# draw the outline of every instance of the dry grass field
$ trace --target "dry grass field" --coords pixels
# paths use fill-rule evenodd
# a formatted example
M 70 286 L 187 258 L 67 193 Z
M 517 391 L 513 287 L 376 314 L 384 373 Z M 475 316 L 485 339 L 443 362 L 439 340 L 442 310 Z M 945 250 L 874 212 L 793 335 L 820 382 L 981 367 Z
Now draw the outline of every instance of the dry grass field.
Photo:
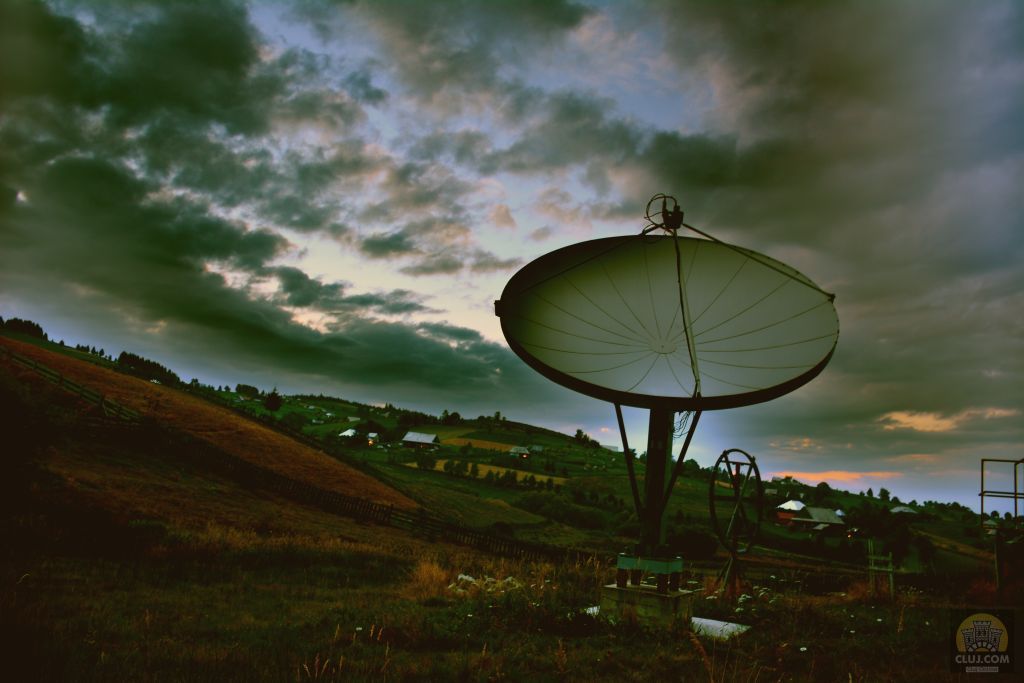
M 480 477 L 486 477 L 488 473 L 492 472 L 497 476 L 504 475 L 510 471 L 516 476 L 517 480 L 522 480 L 529 476 L 534 476 L 539 482 L 544 483 L 549 479 L 554 484 L 564 485 L 568 479 L 562 477 L 513 469 L 481 463 L 477 465 Z M 441 459 L 436 461 L 434 469 L 437 471 L 444 471 L 444 466 L 448 459 Z M 408 466 L 415 467 L 416 463 L 409 463 Z
M 416 508 L 415 502 L 379 481 L 316 450 L 231 411 L 172 388 L 155 384 L 7 338 L 0 338 L 0 344 L 49 367 L 75 382 L 84 385 L 145 416 L 197 437 L 230 454 L 297 480 L 342 493 L 404 508 Z M 30 371 L 18 370 L 22 375 Z
M 468 445 L 472 447 L 503 452 L 508 452 L 516 446 L 509 444 L 492 441 L 477 439 L 469 439 L 461 437 L 443 438 L 441 442 L 443 445 L 456 446 L 460 447 Z
M 101 419 L 97 409 L 23 368 L 0 361 L 0 432 L 5 440 L 0 455 L 0 669 L 10 681 L 684 681 L 956 681 L 947 666 L 951 607 L 1001 604 L 983 575 L 968 581 L 955 593 L 926 593 L 902 585 L 892 598 L 873 597 L 853 573 L 843 586 L 821 591 L 774 579 L 788 570 L 783 558 L 745 584 L 737 601 L 715 595 L 699 574 L 688 575 L 704 591 L 694 605 L 695 616 L 735 621 L 752 627 L 736 641 L 720 642 L 696 635 L 684 621 L 663 628 L 592 612 L 615 569 L 601 559 L 556 564 L 507 560 L 449 544 L 444 538 L 419 538 L 393 528 L 362 523 L 253 488 L 193 458 L 180 458 L 180 446 L 201 441 L 213 448 L 219 432 L 276 444 L 259 425 L 240 425 L 229 411 L 203 412 L 188 395 L 37 353 L 39 360 L 153 418 L 135 427 Z M 298 444 L 281 444 L 281 452 L 298 462 L 274 465 L 323 485 L 322 472 L 351 495 L 363 475 Z M 461 482 L 437 477 L 436 504 L 450 500 L 443 493 Z M 467 515 L 474 509 L 472 495 L 465 493 Z M 503 500 L 488 501 L 494 507 L 512 511 Z M 387 486 L 373 481 L 387 501 Z

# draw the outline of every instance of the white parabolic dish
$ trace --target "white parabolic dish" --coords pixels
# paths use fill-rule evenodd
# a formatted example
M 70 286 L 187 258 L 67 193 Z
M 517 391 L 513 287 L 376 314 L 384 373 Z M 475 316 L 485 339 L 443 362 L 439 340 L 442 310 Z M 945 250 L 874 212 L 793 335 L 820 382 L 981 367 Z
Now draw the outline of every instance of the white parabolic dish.
M 636 235 L 591 240 L 553 251 L 524 266 L 508 283 L 495 307 L 506 339 L 516 354 L 541 374 L 562 385 L 600 399 L 638 407 L 666 407 L 677 411 L 731 408 L 770 400 L 802 386 L 822 371 L 836 347 L 839 325 L 832 297 L 797 270 L 761 254 L 717 241 L 687 237 Z

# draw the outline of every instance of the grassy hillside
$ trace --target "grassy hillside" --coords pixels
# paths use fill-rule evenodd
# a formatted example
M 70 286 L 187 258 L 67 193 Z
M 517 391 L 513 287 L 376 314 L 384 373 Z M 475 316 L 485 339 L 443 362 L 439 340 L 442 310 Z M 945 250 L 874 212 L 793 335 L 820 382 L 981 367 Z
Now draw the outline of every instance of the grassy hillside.
M 295 479 L 340 492 L 402 507 L 415 507 L 415 503 L 369 476 L 321 452 L 292 440 L 273 430 L 239 416 L 235 413 L 173 388 L 155 384 L 59 353 L 0 336 L 0 345 L 43 364 L 70 379 L 95 390 L 150 419 L 170 426 L 245 460 Z M 30 371 L 18 368 L 16 372 L 24 378 Z
M 19 346 L 21 351 L 62 368 L 70 376 L 97 383 L 110 395 L 156 419 L 183 426 L 189 433 L 301 480 L 388 502 L 398 494 L 404 507 L 417 502 L 462 524 L 488 528 L 496 526 L 525 540 L 546 540 L 613 553 L 633 545 L 638 528 L 623 456 L 564 435 L 496 416 L 465 419 L 450 416 L 453 424 L 425 421 L 426 415 L 409 413 L 393 406 L 372 406 L 325 396 L 286 396 L 277 411 L 267 411 L 261 399 L 249 399 L 227 390 L 186 393 L 105 370 L 113 365 L 103 358 L 32 339 L 33 346 Z M 909 529 L 881 542 L 885 552 L 892 546 L 904 571 L 959 572 L 991 562 L 991 542 L 981 535 L 978 516 L 963 508 L 930 502 L 916 507 L 921 514 L 899 520 Z M 864 564 L 865 539 L 875 531 L 861 529 L 858 539 L 823 538 L 775 525 L 775 505 L 789 498 L 803 498 L 807 503 L 852 512 L 851 527 L 892 507 L 893 503 L 837 490 L 825 490 L 791 481 L 765 483 L 776 494 L 765 497 L 760 545 L 769 556 L 818 557 L 821 561 Z M 708 472 L 689 466 L 679 479 L 665 517 L 669 537 L 692 539 L 694 534 L 709 535 Z M 443 445 L 430 454 L 439 470 L 445 462 L 466 463 L 460 476 L 445 476 L 413 466 L 422 454 L 394 443 L 408 430 L 439 434 Z M 322 449 L 348 462 L 361 462 L 371 478 L 259 424 L 240 418 L 239 412 L 294 428 L 321 444 Z M 513 458 L 505 452 L 514 445 L 540 446 L 528 459 Z M 550 478 L 558 500 L 547 500 L 538 494 Z M 337 434 L 353 425 L 361 434 L 353 439 L 342 439 Z M 365 433 L 381 429 L 380 442 L 368 446 Z M 514 487 L 499 477 L 510 468 L 516 468 Z M 876 521 L 875 527 L 893 533 L 894 525 Z M 229 411 L 202 398 L 213 399 L 233 408 Z M 391 484 L 379 491 L 379 478 Z M 643 477 L 643 462 L 637 462 L 638 474 Z M 479 476 L 467 476 L 472 465 Z
M 229 411 L 207 413 L 200 430 L 181 417 L 200 409 L 149 383 L 126 384 L 80 371 L 80 382 L 97 377 L 122 391 L 117 400 L 146 412 L 148 419 L 135 426 L 104 418 L 102 412 L 27 371 L 0 361 L 0 469 L 0 658 L 6 680 L 182 681 L 381 680 L 439 681 L 752 680 L 945 680 L 950 604 L 985 604 L 995 598 L 979 583 L 965 598 L 929 600 L 917 593 L 900 594 L 893 603 L 871 601 L 855 583 L 842 595 L 818 596 L 760 584 L 741 605 L 701 597 L 694 608 L 698 616 L 732 619 L 753 627 L 738 643 L 722 644 L 695 637 L 684 624 L 656 629 L 627 621 L 618 624 L 588 612 L 613 570 L 599 561 L 558 566 L 502 560 L 446 544 L 444 538 L 417 538 L 387 527 L 370 526 L 254 488 L 212 467 L 203 457 L 231 446 L 218 438 L 217 415 L 225 415 L 224 431 L 240 435 L 246 430 Z M 514 522 L 516 534 L 540 533 L 550 541 L 577 535 L 595 542 L 604 531 L 555 522 L 526 509 L 563 501 L 556 514 L 619 514 L 610 503 L 593 503 L 588 494 L 621 490 L 622 476 L 601 453 L 578 452 L 563 493 L 506 487 L 405 466 L 395 452 L 365 447 L 351 451 L 397 484 L 460 515 L 487 523 Z M 285 444 L 290 457 L 305 461 L 286 470 L 307 476 L 325 466 L 296 445 Z M 705 483 L 696 477 L 683 482 L 682 499 L 697 498 Z M 493 578 L 502 590 L 483 589 L 459 574 Z M 335 473 L 332 483 L 355 481 Z M 486 458 L 494 454 L 468 452 L 464 456 Z M 572 503 L 576 490 L 587 504 Z

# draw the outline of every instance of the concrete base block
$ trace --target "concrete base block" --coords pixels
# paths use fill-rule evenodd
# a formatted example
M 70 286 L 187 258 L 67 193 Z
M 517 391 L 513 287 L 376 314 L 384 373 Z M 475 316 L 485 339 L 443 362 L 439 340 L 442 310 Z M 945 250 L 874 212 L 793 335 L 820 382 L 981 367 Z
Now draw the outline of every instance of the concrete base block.
M 613 583 L 603 587 L 601 594 L 601 614 L 620 621 L 634 619 L 643 622 L 667 626 L 676 620 L 684 619 L 688 621 L 692 615 L 692 604 L 698 592 L 689 590 L 679 590 L 660 594 L 654 586 L 640 585 L 621 588 Z

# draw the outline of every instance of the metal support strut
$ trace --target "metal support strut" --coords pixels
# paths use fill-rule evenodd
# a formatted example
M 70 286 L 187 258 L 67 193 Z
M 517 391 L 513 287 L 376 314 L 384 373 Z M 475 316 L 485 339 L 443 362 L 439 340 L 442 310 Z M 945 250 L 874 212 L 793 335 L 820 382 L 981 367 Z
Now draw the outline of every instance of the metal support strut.
M 644 570 L 656 575 L 657 590 L 662 593 L 678 589 L 682 564 L 681 558 L 671 556 L 665 543 L 663 520 L 672 488 L 678 476 L 699 420 L 700 412 L 696 412 L 689 426 L 685 440 L 674 467 L 671 458 L 674 412 L 666 408 L 652 408 L 650 412 L 643 501 L 641 501 L 620 407 L 616 404 L 616 413 L 621 433 L 630 481 L 641 529 L 640 541 L 633 554 L 620 554 L 618 561 L 617 583 L 624 588 L 628 580 L 635 585 L 640 583 Z

